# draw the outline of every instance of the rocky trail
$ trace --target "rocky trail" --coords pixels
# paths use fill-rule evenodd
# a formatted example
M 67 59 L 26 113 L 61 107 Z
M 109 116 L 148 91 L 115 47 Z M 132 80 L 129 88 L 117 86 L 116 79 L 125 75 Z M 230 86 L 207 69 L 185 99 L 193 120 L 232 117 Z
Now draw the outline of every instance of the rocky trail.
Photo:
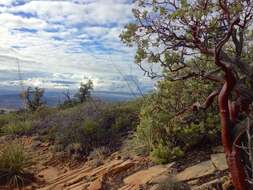
M 229 189 L 230 184 L 229 179 L 227 176 L 227 166 L 225 161 L 225 157 L 220 147 L 214 149 L 212 154 L 208 155 L 209 159 L 199 162 L 195 160 L 194 164 L 189 163 L 189 166 L 179 170 L 176 162 L 170 163 L 166 165 L 154 165 L 148 158 L 137 156 L 124 158 L 119 152 L 116 152 L 104 159 L 101 164 L 95 165 L 93 160 L 69 165 L 68 161 L 58 159 L 50 150 L 50 143 L 43 143 L 36 138 L 38 137 L 25 137 L 19 140 L 24 144 L 26 150 L 33 160 L 33 164 L 29 169 L 35 176 L 36 180 L 31 184 L 23 189 L 28 190 L 36 189 L 43 190 L 125 190 L 162 190 L 170 187 L 171 180 L 186 185 L 184 189 L 202 190 L 207 189 L 218 189 L 222 186 L 222 189 Z

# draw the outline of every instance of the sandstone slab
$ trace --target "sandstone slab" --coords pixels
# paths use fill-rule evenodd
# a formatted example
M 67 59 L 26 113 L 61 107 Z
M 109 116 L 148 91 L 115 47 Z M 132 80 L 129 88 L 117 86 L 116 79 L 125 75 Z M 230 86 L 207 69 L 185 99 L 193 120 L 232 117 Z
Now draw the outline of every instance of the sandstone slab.
M 167 174 L 162 174 L 160 175 L 159 175 L 155 177 L 148 182 L 151 184 L 160 184 L 166 181 L 166 179 L 167 181 L 170 176 Z
M 194 179 L 203 177 L 214 173 L 215 169 L 215 168 L 211 160 L 207 161 L 205 161 L 191 167 L 187 168 L 181 172 L 176 175 L 176 179 L 179 181 L 185 181 L 192 180 Z
M 221 153 L 217 154 L 212 154 L 211 156 L 211 160 L 215 167 L 216 168 L 221 171 L 227 170 L 228 168 L 228 167 L 225 154 L 224 153 Z
M 171 163 L 166 166 L 160 165 L 154 166 L 144 170 L 142 170 L 133 174 L 133 175 L 127 177 L 123 180 L 125 184 L 137 185 L 140 184 L 146 184 L 155 177 L 167 172 L 169 169 L 174 163 Z

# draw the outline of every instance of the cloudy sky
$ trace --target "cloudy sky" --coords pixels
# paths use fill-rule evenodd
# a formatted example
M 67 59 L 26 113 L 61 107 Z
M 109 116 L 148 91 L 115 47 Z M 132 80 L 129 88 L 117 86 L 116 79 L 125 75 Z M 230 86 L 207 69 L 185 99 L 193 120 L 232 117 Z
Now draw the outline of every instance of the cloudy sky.
M 11 87 L 20 88 L 20 85 L 28 85 L 39 86 L 45 88 L 77 88 L 81 80 L 93 79 L 96 90 L 121 91 L 136 91 L 136 84 L 140 85 L 144 92 L 153 88 L 153 83 L 150 79 L 143 76 L 143 72 L 133 63 L 134 49 L 130 49 L 124 46 L 118 37 L 124 25 L 132 20 L 132 5 L 130 0 L 0 0 L 0 87 Z

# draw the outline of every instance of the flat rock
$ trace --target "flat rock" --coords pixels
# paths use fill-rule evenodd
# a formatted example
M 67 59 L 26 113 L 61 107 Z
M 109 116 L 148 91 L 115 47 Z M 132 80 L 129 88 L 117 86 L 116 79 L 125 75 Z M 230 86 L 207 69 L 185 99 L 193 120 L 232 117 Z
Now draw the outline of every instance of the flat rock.
M 227 170 L 228 168 L 228 167 L 225 154 L 224 153 L 221 153 L 217 154 L 212 154 L 211 156 L 211 160 L 215 167 L 216 168 L 221 171 Z
M 166 179 L 167 181 L 170 176 L 167 174 L 162 174 L 160 175 L 159 175 L 153 178 L 148 182 L 151 184 L 160 184 L 166 181 Z
M 179 181 L 186 181 L 202 177 L 209 175 L 214 173 L 215 169 L 215 168 L 211 160 L 207 161 L 205 161 L 191 167 L 187 168 L 181 172 L 176 175 L 176 179 Z
M 154 166 L 144 170 L 142 170 L 133 174 L 133 175 L 127 177 L 123 180 L 125 184 L 136 185 L 147 184 L 153 178 L 162 174 L 168 171 L 169 169 L 174 163 L 170 163 L 172 164 L 168 164 L 167 166 L 161 165 Z

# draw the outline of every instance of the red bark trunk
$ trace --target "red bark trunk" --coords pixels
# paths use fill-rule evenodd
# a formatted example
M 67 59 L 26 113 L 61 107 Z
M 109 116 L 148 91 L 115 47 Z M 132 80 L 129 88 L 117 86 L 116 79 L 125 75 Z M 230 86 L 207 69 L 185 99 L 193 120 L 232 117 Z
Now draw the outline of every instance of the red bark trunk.
M 232 121 L 236 118 L 229 118 L 233 115 L 235 114 L 231 112 L 234 110 L 230 109 L 229 108 L 229 96 L 231 93 L 235 85 L 236 81 L 235 77 L 233 75 L 229 70 L 226 74 L 225 78 L 225 82 L 221 91 L 218 98 L 219 104 L 220 117 L 221 117 L 222 142 L 227 159 L 227 161 L 231 175 L 233 184 L 235 186 L 236 190 L 247 190 L 247 186 L 246 177 L 245 171 L 240 159 L 240 150 L 237 148 L 233 146 L 233 141 L 231 132 L 234 122 Z

